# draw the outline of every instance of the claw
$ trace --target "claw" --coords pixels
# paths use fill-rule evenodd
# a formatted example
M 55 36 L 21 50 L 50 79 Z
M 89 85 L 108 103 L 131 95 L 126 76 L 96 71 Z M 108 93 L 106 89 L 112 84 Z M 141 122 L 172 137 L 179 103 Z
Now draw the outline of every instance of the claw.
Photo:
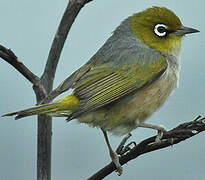
M 166 130 L 162 127 L 159 131 L 158 129 L 158 134 L 155 140 L 156 143 L 160 143 L 162 139 L 164 132 L 166 132 Z
M 122 155 L 122 152 L 124 148 L 124 146 L 127 140 L 131 137 L 131 133 L 128 133 L 122 140 L 116 150 L 116 153 L 120 155 Z
M 132 141 L 134 142 L 131 142 L 124 147 L 123 147 L 119 153 L 121 155 L 125 154 L 126 153 L 132 149 L 132 148 L 129 146 L 134 145 L 135 148 L 137 146 L 136 142 Z
M 174 142 L 174 138 L 170 138 L 169 140 L 171 144 L 171 147 L 173 147 Z

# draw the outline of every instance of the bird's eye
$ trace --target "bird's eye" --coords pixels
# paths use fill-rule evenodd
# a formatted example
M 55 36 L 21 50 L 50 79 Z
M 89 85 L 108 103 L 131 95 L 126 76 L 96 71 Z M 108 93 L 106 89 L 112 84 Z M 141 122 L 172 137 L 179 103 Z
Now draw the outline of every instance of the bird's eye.
M 167 34 L 167 26 L 163 24 L 158 24 L 156 25 L 155 25 L 154 29 L 154 33 L 159 37 L 165 37 Z

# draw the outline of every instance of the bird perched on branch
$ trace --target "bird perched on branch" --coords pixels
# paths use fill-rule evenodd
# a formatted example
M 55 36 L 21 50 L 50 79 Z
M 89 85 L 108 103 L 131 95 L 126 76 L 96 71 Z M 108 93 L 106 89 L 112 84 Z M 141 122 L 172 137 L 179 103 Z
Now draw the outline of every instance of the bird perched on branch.
M 109 151 L 111 157 L 116 166 L 118 173 L 122 174 L 122 168 L 120 164 L 118 155 L 112 149 L 108 139 L 107 132 L 110 132 L 115 135 L 124 135 L 139 127 L 149 128 L 158 130 L 158 135 L 156 140 L 159 141 L 165 129 L 158 125 L 149 124 L 145 122 L 165 101 L 177 84 L 179 73 L 179 56 L 181 48 L 181 41 L 184 35 L 199 32 L 198 30 L 183 26 L 179 18 L 169 9 L 162 7 L 151 7 L 141 12 L 134 14 L 123 21 L 115 30 L 112 35 L 89 61 L 77 70 L 57 87 L 43 102 L 46 102 L 69 89 L 73 89 L 73 93 L 61 99 L 31 108 L 3 115 L 10 116 L 16 115 L 15 119 L 19 119 L 28 116 L 39 114 L 47 114 L 51 116 L 59 116 L 67 117 L 67 121 L 74 119 L 93 127 L 98 127 L 102 129 Z

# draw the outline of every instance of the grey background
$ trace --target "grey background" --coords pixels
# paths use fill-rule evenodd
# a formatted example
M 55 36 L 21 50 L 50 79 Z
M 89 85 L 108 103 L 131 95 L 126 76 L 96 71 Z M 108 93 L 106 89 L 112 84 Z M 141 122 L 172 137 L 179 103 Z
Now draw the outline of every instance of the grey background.
M 69 35 L 62 53 L 55 80 L 55 87 L 70 74 L 89 59 L 94 54 L 110 35 L 123 19 L 134 13 L 154 5 L 165 6 L 173 10 L 181 19 L 184 25 L 200 29 L 201 33 L 186 36 L 183 41 L 181 69 L 179 86 L 168 100 L 164 106 L 150 118 L 149 122 L 163 125 L 168 129 L 174 127 L 180 123 L 191 120 L 200 114 L 205 117 L 205 99 L 204 95 L 205 89 L 205 62 L 204 58 L 205 36 L 204 9 L 205 5 L 205 1 L 199 0 L 194 1 L 180 0 L 139 1 L 133 0 L 94 0 L 81 11 L 74 24 Z M 68 1 L 60 0 L 56 1 L 48 0 L 41 1 L 25 0 L 0 0 L 0 44 L 12 49 L 21 60 L 35 73 L 40 76 L 43 70 L 51 43 L 62 15 Z M 84 179 L 106 164 L 110 161 L 105 143 L 101 131 L 72 121 L 68 125 L 63 118 L 53 118 L 52 168 L 52 180 Z M 202 133 L 178 145 L 144 155 L 130 162 L 124 166 L 124 173 L 120 178 L 114 172 L 106 178 L 110 180 L 136 179 L 173 180 L 189 180 L 193 179 L 200 180 L 204 179 L 205 175 L 205 133 Z M 10 116 L 9 118 L 0 118 L 0 180 L 36 180 L 36 117 L 30 117 L 15 122 Z M 0 114 L 9 112 L 32 106 L 36 103 L 31 84 L 26 80 L 13 68 L 1 59 L 0 62 L 0 83 L 1 87 Z M 155 131 L 144 129 L 138 129 L 132 132 L 133 136 L 131 140 L 138 142 L 156 133 Z M 110 136 L 112 146 L 115 148 L 123 137 Z

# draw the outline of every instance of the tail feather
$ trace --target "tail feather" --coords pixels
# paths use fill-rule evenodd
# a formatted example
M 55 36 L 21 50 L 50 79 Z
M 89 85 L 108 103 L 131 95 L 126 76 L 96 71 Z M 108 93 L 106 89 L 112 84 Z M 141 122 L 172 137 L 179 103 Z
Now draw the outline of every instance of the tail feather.
M 15 114 L 16 118 L 15 116 L 15 120 L 28 116 L 39 114 L 45 114 L 56 110 L 56 108 L 59 103 L 51 103 L 53 104 L 48 104 L 42 105 L 35 107 L 30 108 L 19 111 L 14 112 L 6 114 L 5 114 L 1 117 L 8 116 L 14 116 Z
M 23 110 L 5 114 L 1 117 L 8 116 L 16 116 L 15 118 L 16 120 L 24 117 L 33 115 L 42 114 L 47 114 L 53 116 L 69 116 L 70 113 L 78 107 L 79 99 L 78 101 L 77 97 L 72 94 L 70 95 L 65 97 L 59 100 L 52 103 L 45 104 L 38 106 L 30 108 Z

